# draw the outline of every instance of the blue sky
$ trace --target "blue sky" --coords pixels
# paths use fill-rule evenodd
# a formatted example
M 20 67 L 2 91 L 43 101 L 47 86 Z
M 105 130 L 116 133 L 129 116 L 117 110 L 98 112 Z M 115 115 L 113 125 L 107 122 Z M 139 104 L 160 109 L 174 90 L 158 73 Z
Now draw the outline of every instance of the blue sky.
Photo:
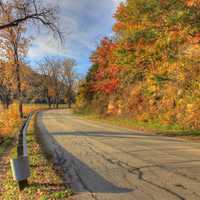
M 44 0 L 48 3 L 54 4 L 59 6 L 60 10 L 59 14 L 60 20 L 60 26 L 63 32 L 64 31 L 66 36 L 65 43 L 62 47 L 59 42 L 54 39 L 51 34 L 42 31 L 34 36 L 34 40 L 32 41 L 32 45 L 29 51 L 28 56 L 29 61 L 34 65 L 45 56 L 55 56 L 68 57 L 76 59 L 77 63 L 77 71 L 82 74 L 85 74 L 90 66 L 89 57 L 92 51 L 94 51 L 101 38 L 105 36 L 110 36 L 112 33 L 112 26 L 114 22 L 113 15 L 118 5 L 121 0 L 56 0 Z

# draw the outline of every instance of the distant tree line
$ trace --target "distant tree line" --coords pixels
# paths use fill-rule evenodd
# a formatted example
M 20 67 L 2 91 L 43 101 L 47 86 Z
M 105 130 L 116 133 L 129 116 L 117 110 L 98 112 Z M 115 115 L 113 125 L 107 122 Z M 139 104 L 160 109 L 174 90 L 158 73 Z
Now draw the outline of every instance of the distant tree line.
M 50 108 L 53 104 L 57 109 L 60 103 L 67 103 L 70 108 L 75 98 L 75 85 L 77 76 L 74 69 L 76 62 L 72 59 L 62 59 L 46 58 L 40 63 L 38 71 L 33 71 L 25 61 L 26 56 L 32 40 L 25 34 L 30 27 L 38 26 L 39 29 L 43 27 L 48 31 L 50 31 L 55 37 L 60 39 L 63 43 L 63 35 L 58 25 L 57 8 L 53 7 L 38 0 L 13 0 L 9 1 L 5 0 L 0 0 L 0 100 L 6 109 L 11 103 L 16 100 L 19 102 L 19 112 L 21 117 L 23 117 L 23 102 L 48 102 Z

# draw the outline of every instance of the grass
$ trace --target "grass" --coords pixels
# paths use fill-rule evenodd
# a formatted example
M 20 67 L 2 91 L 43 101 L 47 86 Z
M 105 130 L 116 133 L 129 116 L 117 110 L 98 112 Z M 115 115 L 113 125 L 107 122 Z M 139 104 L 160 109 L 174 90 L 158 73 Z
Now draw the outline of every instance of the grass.
M 11 143 L 12 139 L 13 141 L 20 128 L 23 122 L 23 121 L 20 117 L 18 111 L 18 105 L 17 103 L 13 103 L 13 104 L 9 106 L 9 109 L 4 109 L 0 103 L 0 157 L 4 151 L 8 148 Z M 29 113 L 33 111 L 45 108 L 47 108 L 47 105 L 28 104 L 25 104 L 23 109 L 24 111 L 24 115 L 27 116 L 28 116 Z
M 0 156 L 4 153 L 7 148 L 12 144 L 13 138 L 7 138 L 5 139 L 4 139 L 2 143 L 0 145 Z
M 16 200 L 20 199 L 25 200 L 36 200 L 34 199 L 41 200 L 63 200 L 68 199 L 68 197 L 72 195 L 72 191 L 65 185 L 61 177 L 63 176 L 62 171 L 57 167 L 53 163 L 50 157 L 44 153 L 39 143 L 37 135 L 37 131 L 35 123 L 35 115 L 31 122 L 28 130 L 27 139 L 29 160 L 31 169 L 31 176 L 28 180 L 30 186 L 24 189 L 26 190 L 19 192 L 16 182 L 12 180 L 12 176 L 11 171 L 9 166 L 7 166 L 7 172 L 5 175 L 4 179 L 0 181 L 1 182 L 0 186 L 1 188 L 0 195 L 0 199 L 5 200 Z M 16 157 L 16 146 L 11 150 L 10 157 Z
M 88 112 L 76 112 L 75 114 L 86 119 L 98 121 L 110 124 L 128 128 L 130 129 L 142 131 L 150 133 L 154 133 L 162 135 L 171 136 L 182 136 L 199 137 L 200 135 L 200 130 L 193 130 L 185 129 L 180 126 L 176 124 L 168 125 L 162 124 L 157 121 L 149 121 L 147 122 L 139 121 L 129 118 L 124 117 L 108 116 L 104 116 Z

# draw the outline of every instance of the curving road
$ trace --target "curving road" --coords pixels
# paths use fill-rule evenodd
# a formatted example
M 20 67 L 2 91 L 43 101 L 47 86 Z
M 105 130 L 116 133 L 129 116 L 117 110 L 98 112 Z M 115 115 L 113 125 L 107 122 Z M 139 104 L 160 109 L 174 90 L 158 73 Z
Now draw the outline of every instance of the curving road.
M 167 137 L 147 135 L 129 130 L 83 119 L 73 115 L 68 110 L 52 110 L 39 113 L 37 120 L 43 142 L 47 149 L 52 153 L 59 164 L 62 165 L 65 172 L 66 178 L 70 183 L 73 189 L 77 194 L 73 199 L 88 200 L 177 200 L 200 200 L 200 144 L 196 142 L 189 142 Z

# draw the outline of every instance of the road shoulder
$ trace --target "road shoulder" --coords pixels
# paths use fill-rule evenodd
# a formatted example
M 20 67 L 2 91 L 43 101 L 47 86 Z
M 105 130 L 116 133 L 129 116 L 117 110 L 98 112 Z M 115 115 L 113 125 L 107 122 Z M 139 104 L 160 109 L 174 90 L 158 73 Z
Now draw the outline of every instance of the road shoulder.
M 3 177 L 0 184 L 1 188 L 0 195 L 0 199 L 4 200 L 5 199 L 9 199 L 16 200 L 20 199 L 27 200 L 36 199 L 40 200 L 53 199 L 57 200 L 58 199 L 68 199 L 72 194 L 71 190 L 66 184 L 61 177 L 63 176 L 62 172 L 59 167 L 58 167 L 53 163 L 51 158 L 46 155 L 42 149 L 38 139 L 38 131 L 36 125 L 36 117 L 35 115 L 31 121 L 28 131 L 27 138 L 30 165 L 31 169 L 31 177 L 28 179 L 29 185 L 23 192 L 19 192 L 16 182 L 13 181 L 10 166 L 9 160 L 11 157 L 15 157 L 16 153 L 16 147 L 13 146 L 11 150 L 3 157 L 1 164 L 5 165 L 4 166 L 4 171 L 1 171 L 1 174 Z

